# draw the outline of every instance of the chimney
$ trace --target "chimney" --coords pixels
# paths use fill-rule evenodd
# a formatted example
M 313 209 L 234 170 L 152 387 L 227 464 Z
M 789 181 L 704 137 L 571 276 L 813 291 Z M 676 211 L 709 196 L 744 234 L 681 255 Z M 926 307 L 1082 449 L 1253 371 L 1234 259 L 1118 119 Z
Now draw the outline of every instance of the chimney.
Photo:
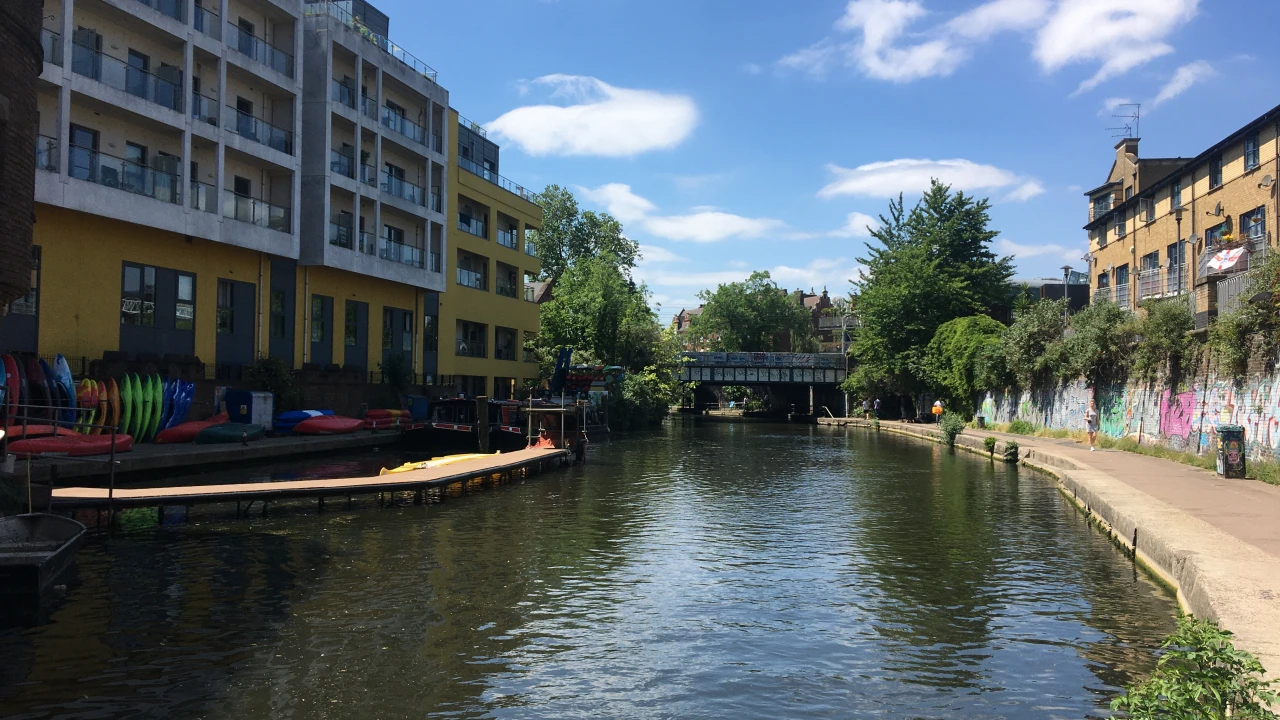
M 1123 138 L 1115 147 L 1118 161 L 1122 161 L 1126 159 L 1125 155 L 1132 155 L 1135 160 L 1138 158 L 1138 150 L 1140 138 Z

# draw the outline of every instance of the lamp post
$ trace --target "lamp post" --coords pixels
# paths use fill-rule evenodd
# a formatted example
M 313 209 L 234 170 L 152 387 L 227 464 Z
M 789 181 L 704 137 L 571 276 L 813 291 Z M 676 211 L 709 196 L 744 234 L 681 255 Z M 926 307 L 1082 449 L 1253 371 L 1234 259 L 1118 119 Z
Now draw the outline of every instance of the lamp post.
M 1064 320 L 1069 321 L 1070 300 L 1069 299 L 1069 287 L 1068 283 L 1070 273 L 1073 268 L 1069 265 L 1062 266 L 1064 285 Z
M 1180 296 L 1184 293 L 1183 279 L 1183 267 L 1185 263 L 1185 250 L 1180 228 L 1184 212 L 1183 207 L 1177 207 L 1174 212 L 1175 216 L 1176 230 L 1177 237 L 1176 246 L 1178 248 L 1177 283 L 1177 291 Z

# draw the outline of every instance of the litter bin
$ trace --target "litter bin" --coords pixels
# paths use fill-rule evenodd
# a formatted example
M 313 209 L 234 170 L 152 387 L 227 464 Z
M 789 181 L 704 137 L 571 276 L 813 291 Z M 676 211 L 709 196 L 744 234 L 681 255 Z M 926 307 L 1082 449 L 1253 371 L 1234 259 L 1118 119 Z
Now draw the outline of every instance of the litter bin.
M 982 429 L 986 429 L 985 417 L 980 415 L 975 417 L 977 428 Z
M 1245 428 L 1238 425 L 1220 425 L 1217 429 L 1218 444 L 1217 467 L 1218 474 L 1226 478 L 1246 478 Z
M 427 396 L 411 394 L 403 395 L 404 403 L 410 414 L 411 419 L 416 422 L 426 421 L 429 417 L 429 400 Z
M 249 423 L 263 425 L 266 430 L 273 430 L 273 413 L 274 397 L 270 392 L 229 389 L 223 395 L 226 411 L 231 423 Z

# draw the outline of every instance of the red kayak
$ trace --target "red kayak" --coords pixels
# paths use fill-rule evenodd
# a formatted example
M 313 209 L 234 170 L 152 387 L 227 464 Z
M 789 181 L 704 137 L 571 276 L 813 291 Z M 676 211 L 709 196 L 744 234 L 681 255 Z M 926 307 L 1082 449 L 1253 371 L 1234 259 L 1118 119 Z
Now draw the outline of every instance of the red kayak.
M 381 419 L 409 417 L 409 411 L 397 409 L 371 409 L 366 412 L 366 419 Z
M 199 421 L 188 421 L 158 433 L 153 441 L 157 444 L 172 443 L 192 443 L 201 431 L 209 427 L 229 422 L 229 416 L 225 413 L 221 413 L 207 420 Z
M 360 419 L 334 415 L 312 417 L 297 423 L 292 430 L 293 434 L 310 435 L 331 435 L 352 433 L 363 428 L 365 421 Z
M 44 424 L 28 424 L 25 428 L 20 424 L 12 424 L 5 427 L 5 433 L 11 440 L 15 438 L 20 439 L 53 436 L 76 436 L 79 434 L 68 428 Z
M 19 456 L 34 455 L 88 456 L 109 454 L 111 450 L 111 435 L 90 436 L 75 434 L 70 436 L 59 436 L 19 440 L 8 444 L 9 452 Z M 126 434 L 117 434 L 116 438 L 115 451 L 119 453 L 131 450 L 134 438 Z

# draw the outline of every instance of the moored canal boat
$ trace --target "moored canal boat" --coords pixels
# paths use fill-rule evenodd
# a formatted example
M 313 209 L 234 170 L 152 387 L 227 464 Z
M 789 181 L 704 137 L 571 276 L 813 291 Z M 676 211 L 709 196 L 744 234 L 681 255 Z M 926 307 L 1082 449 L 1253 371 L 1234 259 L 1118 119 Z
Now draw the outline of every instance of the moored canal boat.
M 31 513 L 0 518 L 0 602 L 38 600 L 71 564 L 86 532 L 85 525 L 69 518 L 43 513 Z

